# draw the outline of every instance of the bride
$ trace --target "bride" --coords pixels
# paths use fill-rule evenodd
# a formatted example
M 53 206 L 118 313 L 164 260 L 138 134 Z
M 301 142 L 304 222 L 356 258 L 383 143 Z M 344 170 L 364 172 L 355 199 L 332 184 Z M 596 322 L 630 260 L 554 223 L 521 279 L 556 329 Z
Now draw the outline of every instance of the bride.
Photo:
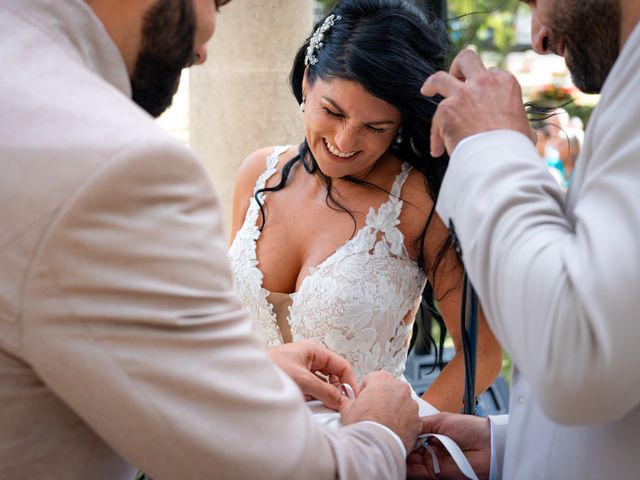
M 431 158 L 429 151 L 430 124 L 438 99 L 421 97 L 420 88 L 426 77 L 443 68 L 451 47 L 442 24 L 425 19 L 417 9 L 402 0 L 342 0 L 297 52 L 291 74 L 291 86 L 304 114 L 305 140 L 298 146 L 268 147 L 249 155 L 240 169 L 234 199 L 230 256 L 235 288 L 255 318 L 257 331 L 266 347 L 307 338 L 316 339 L 351 362 L 359 380 L 372 371 L 383 369 L 400 378 L 403 374 L 414 318 L 423 294 L 430 305 L 436 301 L 457 352 L 422 398 L 440 410 L 459 411 L 462 405 L 464 371 L 460 337 L 461 264 L 450 244 L 447 229 L 433 209 L 449 158 Z M 501 349 L 482 318 L 478 338 L 477 388 L 479 393 L 491 384 L 501 366 Z

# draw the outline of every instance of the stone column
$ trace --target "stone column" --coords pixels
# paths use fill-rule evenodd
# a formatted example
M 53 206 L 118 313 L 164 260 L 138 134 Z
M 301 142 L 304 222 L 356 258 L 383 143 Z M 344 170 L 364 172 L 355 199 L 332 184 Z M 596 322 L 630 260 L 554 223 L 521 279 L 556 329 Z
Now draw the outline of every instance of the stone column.
M 215 33 L 209 45 L 207 63 L 191 69 L 189 86 L 190 98 L 190 145 L 204 160 L 210 172 L 221 201 L 225 216 L 225 226 L 229 229 L 233 191 L 239 165 L 248 154 L 260 147 L 300 142 L 303 137 L 302 116 L 288 85 L 288 77 L 295 53 L 312 28 L 313 0 L 234 0 L 219 11 Z

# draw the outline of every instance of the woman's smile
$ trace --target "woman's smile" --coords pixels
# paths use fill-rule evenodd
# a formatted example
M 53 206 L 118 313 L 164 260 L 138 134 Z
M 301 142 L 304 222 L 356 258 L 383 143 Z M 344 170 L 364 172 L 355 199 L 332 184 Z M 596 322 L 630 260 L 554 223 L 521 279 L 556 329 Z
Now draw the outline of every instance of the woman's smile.
M 346 159 L 350 159 L 358 153 L 357 151 L 347 152 L 343 152 L 337 147 L 330 142 L 324 137 L 324 143 L 328 152 L 333 156 L 337 157 L 342 160 Z

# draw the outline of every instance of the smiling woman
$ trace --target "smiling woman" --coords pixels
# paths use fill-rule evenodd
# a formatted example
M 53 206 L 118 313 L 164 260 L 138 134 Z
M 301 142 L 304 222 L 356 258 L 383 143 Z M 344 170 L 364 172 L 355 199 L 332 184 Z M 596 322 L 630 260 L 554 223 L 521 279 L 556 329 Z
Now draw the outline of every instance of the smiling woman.
M 307 91 L 305 106 L 305 130 L 307 142 L 313 152 L 320 171 L 330 178 L 350 177 L 362 179 L 366 179 L 387 151 L 394 137 L 400 129 L 401 115 L 397 109 L 385 101 L 371 94 L 359 83 L 338 78 L 324 80 L 318 78 L 311 87 L 305 79 L 302 90 Z
M 444 322 L 458 348 L 461 265 L 449 243 L 447 230 L 433 210 L 449 158 L 433 158 L 429 152 L 429 127 L 439 100 L 422 96 L 419 89 L 426 78 L 444 67 L 450 46 L 444 26 L 438 21 L 428 19 L 404 0 L 342 0 L 327 17 L 321 20 L 296 54 L 291 74 L 291 87 L 304 115 L 305 138 L 299 146 L 267 147 L 248 156 L 239 173 L 234 201 L 230 255 L 236 289 L 252 313 L 265 346 L 309 338 L 316 339 L 351 362 L 360 381 L 371 371 L 383 369 L 402 379 L 415 313 L 422 300 Z M 456 355 L 423 397 L 439 409 L 459 411 L 464 383 L 462 355 Z M 488 387 L 501 366 L 501 350 L 483 320 L 480 327 L 478 358 L 478 390 Z M 440 312 L 435 311 L 434 298 L 438 300 Z

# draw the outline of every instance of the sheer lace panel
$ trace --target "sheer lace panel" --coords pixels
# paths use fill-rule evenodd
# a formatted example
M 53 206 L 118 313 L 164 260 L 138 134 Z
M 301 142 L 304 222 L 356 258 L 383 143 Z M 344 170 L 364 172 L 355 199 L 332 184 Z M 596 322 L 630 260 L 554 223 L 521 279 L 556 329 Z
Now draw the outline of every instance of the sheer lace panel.
M 400 378 L 403 372 L 412 328 L 413 315 L 426 282 L 426 275 L 409 256 L 404 243 L 404 238 L 398 227 L 403 202 L 399 198 L 402 187 L 412 168 L 406 162 L 395 180 L 389 198 L 377 210 L 370 208 L 364 226 L 349 240 L 309 273 L 295 293 L 291 294 L 288 320 L 293 341 L 309 338 L 315 339 L 347 359 L 353 366 L 359 381 L 371 371 L 383 369 Z M 229 251 L 234 280 L 234 286 L 255 319 L 255 327 L 265 346 L 279 345 L 283 340 L 272 306 L 267 299 L 270 293 L 262 287 L 262 276 L 256 256 L 256 245 L 260 235 L 257 225 L 259 209 L 255 199 L 251 200 L 244 223 L 237 234 Z M 267 159 L 265 172 L 258 179 L 254 192 L 263 187 L 268 178 L 275 174 L 278 156 L 289 147 L 277 147 Z

